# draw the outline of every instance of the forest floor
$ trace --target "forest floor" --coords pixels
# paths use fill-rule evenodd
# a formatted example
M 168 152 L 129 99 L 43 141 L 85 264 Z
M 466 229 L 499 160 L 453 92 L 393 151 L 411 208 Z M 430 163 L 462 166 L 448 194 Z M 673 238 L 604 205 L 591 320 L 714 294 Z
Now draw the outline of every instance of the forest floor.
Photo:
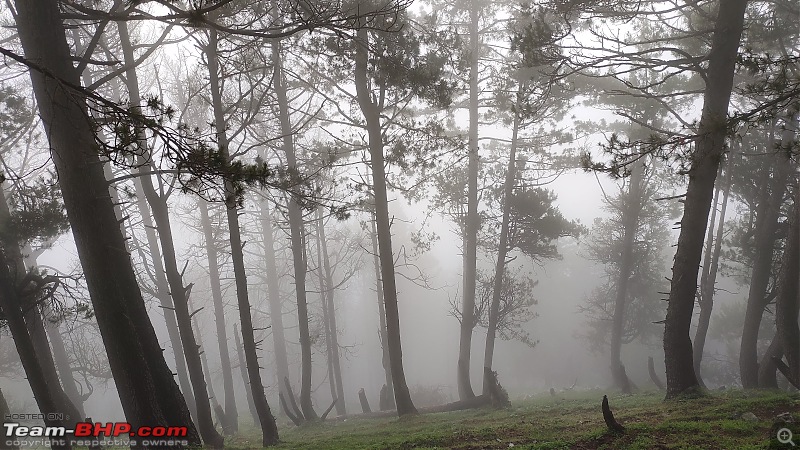
M 739 449 L 792 448 L 788 441 L 782 445 L 776 438 L 776 431 L 785 426 L 794 432 L 793 442 L 800 446 L 800 395 L 776 392 L 746 392 L 738 390 L 728 390 L 697 398 L 663 401 L 663 393 L 653 392 L 629 395 L 613 394 L 608 398 L 615 418 L 627 428 L 624 434 L 615 434 L 608 431 L 602 417 L 601 402 L 604 391 L 579 392 L 570 391 L 527 399 L 512 400 L 512 407 L 498 410 L 489 408 L 447 413 L 427 414 L 403 418 L 353 418 L 297 427 L 280 425 L 281 443 L 277 449 L 334 450 L 381 449 L 630 449 Z M 260 436 L 255 428 L 245 428 L 243 434 L 226 442 L 227 449 L 249 449 L 258 447 Z M 794 423 L 786 423 L 776 416 L 787 412 Z

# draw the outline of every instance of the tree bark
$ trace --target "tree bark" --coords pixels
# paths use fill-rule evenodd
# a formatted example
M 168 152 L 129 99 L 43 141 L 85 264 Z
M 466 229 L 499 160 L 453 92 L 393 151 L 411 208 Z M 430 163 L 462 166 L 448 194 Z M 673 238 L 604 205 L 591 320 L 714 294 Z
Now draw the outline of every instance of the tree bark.
M 223 439 L 214 426 L 205 377 L 203 371 L 200 348 L 196 341 L 191 319 L 191 312 L 188 305 L 188 298 L 191 286 L 184 286 L 182 276 L 178 268 L 166 199 L 157 193 L 149 175 L 143 175 L 140 180 L 147 200 L 151 207 L 163 253 L 163 260 L 181 339 L 184 354 L 196 404 L 197 412 L 198 429 L 206 445 L 215 448 L 222 448 Z M 140 164 L 146 164 L 145 158 L 140 158 Z M 135 93 L 130 93 L 133 100 Z M 129 74 L 128 81 L 133 80 Z
M 198 445 L 200 441 L 185 402 L 166 363 L 148 315 L 113 207 L 98 155 L 92 123 L 88 116 L 85 96 L 68 86 L 80 87 L 79 75 L 74 68 L 56 0 L 25 0 L 16 2 L 18 30 L 26 58 L 42 67 L 46 73 L 31 69 L 34 91 L 48 138 L 64 201 L 96 315 L 125 414 L 132 426 L 187 426 L 189 445 Z
M 475 396 L 470 379 L 471 349 L 472 335 L 475 323 L 474 313 L 476 300 L 477 256 L 477 238 L 479 226 L 478 205 L 478 175 L 480 163 L 478 136 L 478 115 L 479 89 L 478 82 L 480 42 L 478 32 L 478 22 L 479 14 L 477 0 L 472 0 L 469 9 L 470 22 L 469 29 L 470 62 L 469 77 L 469 112 L 467 190 L 467 212 L 464 245 L 463 266 L 463 298 L 461 314 L 458 368 L 457 376 L 459 399 L 464 400 Z
M 711 230 L 714 224 L 713 212 L 709 232 L 708 245 L 705 260 L 705 264 L 701 278 L 700 305 L 700 312 L 693 350 L 693 364 L 698 381 L 702 383 L 701 372 L 701 364 L 714 301 L 716 278 L 718 271 L 727 206 L 731 189 L 731 180 L 734 167 L 733 163 L 732 154 L 728 154 L 728 172 L 722 189 L 723 193 L 719 215 L 717 221 L 716 238 Z
M 246 360 L 239 336 L 240 335 L 237 329 L 237 325 L 234 323 L 234 334 L 235 342 L 241 375 L 246 392 L 246 397 L 251 415 L 255 425 L 259 424 L 259 419 L 258 412 L 256 411 L 254 402 L 252 396 L 248 374 Z
M 168 208 L 167 199 L 156 191 L 151 176 L 142 174 L 143 169 L 152 171 L 152 166 L 147 157 L 139 155 L 138 160 L 139 182 L 153 215 L 162 252 L 163 264 L 178 326 L 183 354 L 185 358 L 195 403 L 198 428 L 205 445 L 214 448 L 222 448 L 224 438 L 215 430 L 200 354 L 200 349 L 195 339 L 188 302 L 190 288 L 184 285 L 182 275 L 178 267 Z M 141 99 L 134 59 L 133 49 L 125 23 L 118 23 L 119 35 L 125 62 L 128 67 L 126 71 L 126 84 L 133 108 L 138 109 L 141 104 Z M 150 153 L 144 130 L 136 129 L 139 148 L 143 155 Z
M 370 94 L 368 76 L 368 31 L 362 27 L 357 33 L 355 63 L 355 82 L 358 102 L 367 124 L 375 206 L 377 236 L 379 251 L 387 328 L 387 339 L 397 412 L 401 416 L 416 413 L 404 375 L 397 294 L 388 205 L 384 153 L 379 111 Z
M 224 312 L 219 269 L 218 260 L 218 252 L 213 232 L 213 227 L 209 215 L 208 204 L 204 199 L 198 198 L 198 206 L 204 238 L 209 270 L 209 283 L 211 288 L 218 345 L 223 376 L 223 387 L 225 398 L 224 416 L 222 422 L 224 433 L 231 435 L 238 431 L 238 414 L 234 389 L 232 368 L 227 340 L 227 330 Z
M 614 310 L 612 322 L 612 330 L 610 344 L 610 360 L 612 376 L 618 388 L 624 393 L 631 393 L 631 383 L 626 374 L 625 368 L 621 361 L 621 350 L 625 319 L 625 311 L 627 304 L 629 282 L 634 270 L 634 248 L 638 231 L 642 206 L 642 188 L 644 167 L 641 161 L 633 162 L 630 179 L 630 185 L 622 208 L 623 238 L 620 261 Z
M 759 388 L 770 389 L 779 389 L 776 373 L 777 367 L 775 363 L 775 358 L 779 359 L 783 357 L 783 341 L 778 333 L 775 334 L 767 350 L 763 356 L 759 364 L 758 383 Z
M 688 186 L 684 204 L 684 210 L 672 274 L 670 295 L 665 322 L 664 345 L 667 382 L 667 398 L 673 398 L 688 390 L 699 386 L 693 365 L 692 343 L 689 336 L 697 287 L 697 279 L 716 175 L 725 146 L 727 131 L 727 112 L 733 85 L 733 77 L 742 31 L 747 0 L 730 0 L 719 10 L 715 25 L 706 77 L 710 81 L 705 85 L 704 102 L 695 149 L 692 154 Z
M 742 384 L 743 388 L 758 388 L 758 354 L 757 350 L 758 334 L 764 311 L 768 303 L 767 291 L 773 264 L 774 250 L 780 210 L 786 187 L 786 180 L 788 176 L 788 162 L 783 158 L 774 162 L 773 167 L 773 177 L 768 184 L 769 188 L 765 193 L 765 197 L 758 208 L 755 230 L 755 254 L 751 276 L 748 298 L 741 341 L 739 362 Z
M 163 311 L 167 330 L 174 357 L 178 383 L 185 398 L 192 417 L 197 417 L 196 406 L 194 397 L 189 379 L 183 352 L 172 300 L 169 294 L 169 289 L 163 265 L 157 236 L 148 204 L 140 181 L 137 176 L 133 181 L 137 198 L 136 202 L 142 221 L 153 264 L 153 273 L 157 298 Z
M 237 201 L 234 187 L 231 182 L 225 181 L 225 202 L 237 298 L 240 316 L 242 342 L 252 396 L 262 433 L 262 446 L 272 446 L 278 443 L 278 432 L 275 420 L 267 401 L 260 373 L 250 305 L 239 222 Z M 209 42 L 205 50 L 207 59 L 211 94 L 219 150 L 225 158 L 230 158 L 226 131 L 227 127 L 222 102 L 222 89 L 219 76 L 219 65 L 217 55 L 218 36 L 216 30 L 212 28 L 209 32 Z
M 520 119 L 518 114 L 514 112 L 514 118 L 508 164 L 507 165 L 503 200 L 501 228 L 498 245 L 498 250 L 489 316 L 487 335 L 485 343 L 484 362 L 483 395 L 489 395 L 491 386 L 490 381 L 486 374 L 491 374 L 492 368 L 494 347 L 499 320 L 499 311 L 508 250 L 510 211 L 511 213 L 511 198 L 513 194 L 516 177 L 516 156 Z M 462 311 L 462 324 L 464 320 Z
M 775 310 L 777 331 L 776 336 L 780 339 L 783 352 L 786 357 L 789 372 L 791 376 L 787 377 L 794 386 L 800 385 L 800 329 L 798 325 L 798 314 L 800 310 L 800 187 L 795 187 L 794 203 L 789 220 L 789 229 L 781 269 L 779 290 Z
M 329 357 L 332 361 L 332 365 L 336 388 L 335 403 L 337 415 L 346 415 L 346 409 L 339 351 L 337 322 L 336 321 L 335 292 L 325 231 L 325 225 L 323 219 L 321 210 L 317 209 L 318 230 L 319 234 L 318 239 L 321 249 L 321 262 L 324 273 L 324 290 L 323 301 L 326 305 L 328 330 L 330 337 L 330 353 Z
M 63 426 L 68 427 L 83 418 L 69 416 L 67 403 L 68 399 L 58 384 L 53 384 L 46 375 L 36 351 L 36 347 L 27 329 L 22 310 L 22 305 L 19 297 L 15 279 L 9 269 L 7 257 L 4 250 L 0 248 L 0 304 L 13 339 L 15 346 L 39 410 L 44 416 L 46 426 Z M 72 447 L 68 441 L 66 445 L 53 447 L 68 449 Z M 60 418 L 67 413 L 65 419 Z
M 301 351 L 301 381 L 300 404 L 305 420 L 316 420 L 318 416 L 314 410 L 311 396 L 312 386 L 312 348 L 309 327 L 309 321 L 306 286 L 307 263 L 304 254 L 304 226 L 301 208 L 290 194 L 288 205 L 289 221 L 293 259 Z M 279 107 L 279 121 L 281 125 L 282 145 L 289 173 L 298 174 L 298 169 L 293 140 L 293 132 L 290 119 L 287 92 L 284 79 L 280 40 L 273 40 L 271 44 L 274 71 L 273 84 Z
M 384 304 L 383 289 L 381 280 L 379 251 L 377 239 L 376 220 L 374 210 L 371 215 L 371 234 L 373 259 L 379 315 L 379 328 L 378 332 L 382 350 L 382 366 L 384 370 L 385 384 L 387 388 L 387 409 L 395 409 L 394 392 L 388 345 L 388 337 L 386 325 L 386 318 Z

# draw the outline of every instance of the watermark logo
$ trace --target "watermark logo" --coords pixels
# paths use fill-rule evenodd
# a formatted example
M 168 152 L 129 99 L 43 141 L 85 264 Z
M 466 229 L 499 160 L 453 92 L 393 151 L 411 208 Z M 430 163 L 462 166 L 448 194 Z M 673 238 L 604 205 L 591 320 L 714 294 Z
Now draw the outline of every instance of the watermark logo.
M 787 428 L 782 428 L 777 431 L 776 437 L 779 443 L 784 444 L 789 444 L 793 447 L 797 446 L 793 441 L 793 434 L 791 430 Z

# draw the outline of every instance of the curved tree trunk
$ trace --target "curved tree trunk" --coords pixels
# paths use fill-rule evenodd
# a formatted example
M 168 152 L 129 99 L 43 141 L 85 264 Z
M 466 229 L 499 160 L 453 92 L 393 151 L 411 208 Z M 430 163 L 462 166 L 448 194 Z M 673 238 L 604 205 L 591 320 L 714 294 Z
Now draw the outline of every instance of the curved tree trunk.
M 139 178 L 134 178 L 133 182 L 137 196 L 136 202 L 142 221 L 153 264 L 153 273 L 155 284 L 155 294 L 163 311 L 167 330 L 173 352 L 178 381 L 191 413 L 192 417 L 197 417 L 195 401 L 188 375 L 177 323 L 174 313 L 174 307 L 169 293 L 169 289 L 163 265 L 158 239 L 152 219 L 150 210 Z
M 767 290 L 772 270 L 776 236 L 781 204 L 784 196 L 788 174 L 788 162 L 782 157 L 773 164 L 773 179 L 768 183 L 769 189 L 765 192 L 765 196 L 758 208 L 755 230 L 755 254 L 752 271 L 748 298 L 741 341 L 739 362 L 742 384 L 743 388 L 758 388 L 758 355 L 757 351 L 758 335 L 764 311 L 769 301 Z
M 242 343 L 252 397 L 262 432 L 262 446 L 272 446 L 278 443 L 278 432 L 275 420 L 267 401 L 260 373 L 250 305 L 239 222 L 235 187 L 229 182 L 225 182 L 225 202 L 230 241 L 231 256 L 234 268 L 234 274 L 241 327 Z M 219 76 L 219 65 L 217 55 L 218 35 L 212 27 L 209 31 L 209 43 L 205 49 L 208 65 L 210 88 L 219 149 L 225 158 L 230 158 L 224 113 L 222 102 L 222 89 Z
M 624 202 L 622 214 L 623 228 L 623 241 L 622 252 L 620 256 L 619 277 L 616 284 L 616 293 L 612 323 L 612 330 L 610 342 L 610 360 L 612 376 L 616 385 L 623 393 L 631 393 L 631 384 L 621 360 L 621 350 L 625 319 L 625 311 L 628 299 L 628 286 L 634 270 L 634 248 L 638 231 L 642 206 L 642 188 L 644 167 L 640 160 L 632 164 L 629 189 Z
M 511 198 L 513 194 L 516 177 L 516 156 L 518 135 L 520 123 L 519 115 L 515 113 L 512 131 L 512 137 L 505 181 L 501 227 L 498 245 L 498 253 L 496 262 L 492 296 L 489 312 L 487 335 L 485 343 L 484 362 L 483 395 L 489 395 L 492 387 L 488 376 L 492 373 L 493 356 L 496 334 L 500 319 L 499 312 L 502 290 L 503 280 L 505 276 L 508 249 L 510 211 L 511 207 Z M 462 324 L 464 320 L 462 311 Z
M 304 223 L 300 206 L 290 194 L 288 204 L 288 210 L 297 304 L 297 309 L 301 351 L 301 378 L 300 407 L 306 420 L 316 420 L 318 416 L 314 410 L 311 396 L 312 388 L 312 348 L 309 327 L 309 318 L 307 301 L 306 282 L 307 264 L 304 252 Z M 272 44 L 273 71 L 274 69 L 273 83 L 279 107 L 279 120 L 281 125 L 282 141 L 283 150 L 286 157 L 287 168 L 290 173 L 297 174 L 298 169 L 293 140 L 293 133 L 289 113 L 287 91 L 284 80 L 280 42 L 273 39 Z
M 215 429 L 198 346 L 193 331 L 188 303 L 189 287 L 184 286 L 182 276 L 178 268 L 166 197 L 158 195 L 150 175 L 142 175 L 141 171 L 145 168 L 153 170 L 145 156 L 139 156 L 138 162 L 140 175 L 139 179 L 145 198 L 149 204 L 154 218 L 161 247 L 164 267 L 176 318 L 183 350 L 194 396 L 197 415 L 198 429 L 205 444 L 213 448 L 222 448 L 223 438 Z M 138 109 L 142 99 L 139 90 L 138 77 L 135 66 L 133 50 L 126 23 L 118 23 L 120 41 L 126 65 L 126 84 L 133 108 Z M 143 155 L 150 153 L 144 130 L 139 127 L 136 131 L 139 148 Z M 165 310 L 165 315 L 170 313 Z
M 355 82 L 358 102 L 367 124 L 375 206 L 377 236 L 379 251 L 387 328 L 387 339 L 397 411 L 399 415 L 415 414 L 417 411 L 411 399 L 403 368 L 398 305 L 395 273 L 388 206 L 388 199 L 382 136 L 379 111 L 370 94 L 368 80 L 368 31 L 362 27 L 357 33 L 355 64 Z
M 732 154 L 728 154 L 728 171 L 723 190 L 723 196 L 721 202 L 721 207 L 717 221 L 716 237 L 713 241 L 713 251 L 711 247 L 713 232 L 709 231 L 709 236 L 704 268 L 701 278 L 700 307 L 700 312 L 693 350 L 693 364 L 698 381 L 702 382 L 700 369 L 708 330 L 713 307 L 716 280 L 721 252 L 726 211 L 731 189 L 731 180 L 734 167 L 733 163 Z M 714 218 L 712 213 L 711 227 L 714 225 Z
M 669 300 L 665 322 L 664 345 L 667 385 L 667 398 L 673 398 L 688 390 L 699 386 L 693 365 L 692 343 L 689 336 L 697 287 L 697 279 L 716 175 L 725 146 L 727 130 L 727 112 L 732 90 L 736 59 L 743 29 L 744 15 L 748 0 L 730 0 L 719 10 L 715 25 L 706 77 L 713 81 L 706 84 L 704 94 L 704 104 L 695 149 L 691 157 L 688 186 L 684 204 L 684 210 L 674 263 Z
M 160 346 L 148 315 L 113 207 L 98 155 L 97 148 L 83 93 L 72 89 L 81 85 L 67 44 L 57 0 L 26 0 L 17 2 L 17 27 L 26 57 L 46 70 L 48 75 L 31 69 L 31 79 L 57 171 L 64 201 L 111 368 L 126 417 L 132 426 L 187 426 L 189 445 L 198 445 L 200 441 L 185 402 L 163 357 Z

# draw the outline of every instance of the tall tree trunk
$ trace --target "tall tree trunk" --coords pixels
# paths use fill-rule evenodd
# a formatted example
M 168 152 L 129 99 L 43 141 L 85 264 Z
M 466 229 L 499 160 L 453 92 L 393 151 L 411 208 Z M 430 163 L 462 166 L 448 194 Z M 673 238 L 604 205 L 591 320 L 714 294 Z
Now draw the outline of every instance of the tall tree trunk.
M 333 372 L 335 376 L 336 392 L 336 410 L 338 415 L 346 415 L 346 405 L 344 397 L 344 393 L 338 342 L 338 329 L 336 319 L 335 296 L 335 291 L 329 255 L 322 214 L 321 210 L 317 209 L 317 214 L 319 237 L 319 241 L 322 253 L 322 267 L 324 271 L 325 286 L 323 300 L 327 305 L 327 321 L 329 328 L 331 347 L 331 352 L 330 356 L 332 360 Z
M 390 409 L 395 409 L 394 392 L 388 345 L 388 336 L 386 324 L 386 317 L 384 305 L 383 287 L 381 279 L 379 251 L 378 247 L 375 212 L 373 211 L 370 219 L 373 262 L 375 277 L 379 316 L 379 328 L 378 332 L 382 350 L 382 366 L 384 370 L 385 384 L 387 388 L 387 395 L 388 403 L 386 406 Z
M 774 360 L 783 358 L 783 341 L 780 334 L 776 333 L 767 350 L 763 356 L 759 364 L 758 381 L 759 388 L 772 389 L 778 389 L 777 372 L 777 366 Z
M 9 269 L 8 262 L 4 249 L 0 249 L 0 307 L 3 311 L 8 326 L 11 332 L 15 346 L 36 402 L 47 426 L 63 426 L 68 427 L 76 421 L 72 416 L 61 420 L 61 414 L 67 414 L 67 403 L 68 399 L 58 384 L 53 384 L 47 377 L 38 357 L 36 348 L 26 326 L 22 311 L 22 303 L 18 295 L 18 291 L 14 277 Z M 67 445 L 53 447 L 68 449 L 72 446 L 68 442 Z
M 323 322 L 326 350 L 326 365 L 328 373 L 328 378 L 331 397 L 338 404 L 338 398 L 336 374 L 334 370 L 333 357 L 334 352 L 332 344 L 331 328 L 329 319 L 330 315 L 328 308 L 327 293 L 328 287 L 323 273 L 322 260 L 322 239 L 320 233 L 320 222 L 316 221 L 316 227 L 317 231 L 316 236 L 317 271 L 320 298 L 323 314 Z
M 509 235 L 509 224 L 511 208 L 511 198 L 513 194 L 516 177 L 516 155 L 520 122 L 519 115 L 515 113 L 512 131 L 512 137 L 504 187 L 501 228 L 498 245 L 498 250 L 489 316 L 487 335 L 485 343 L 484 362 L 483 395 L 489 395 L 493 386 L 490 384 L 494 381 L 488 378 L 492 370 L 493 355 L 497 330 L 499 321 L 499 310 L 502 292 L 503 279 L 505 276 L 507 259 Z M 462 310 L 462 324 L 464 319 Z
M 796 386 L 800 383 L 800 329 L 798 325 L 798 314 L 800 310 L 800 186 L 795 186 L 794 203 L 789 220 L 789 229 L 782 264 L 779 285 L 779 291 L 776 303 L 776 322 L 777 330 L 776 335 L 780 340 L 788 364 L 790 376 L 789 381 Z
M 644 171 L 643 162 L 639 161 L 633 163 L 630 179 L 630 184 L 623 206 L 623 240 L 619 267 L 620 271 L 617 283 L 610 344 L 610 360 L 612 375 L 616 385 L 625 393 L 631 393 L 631 384 L 621 360 L 622 337 L 624 332 L 625 314 L 628 298 L 628 286 L 634 271 L 634 248 L 640 223 L 640 217 L 642 206 L 643 173 Z
M 37 70 L 30 70 L 34 91 L 48 138 L 64 201 L 110 365 L 127 419 L 134 426 L 187 426 L 189 445 L 198 445 L 200 440 L 184 400 L 165 361 L 154 330 L 150 321 L 108 192 L 108 183 L 104 178 L 84 94 L 70 88 L 81 84 L 73 64 L 56 0 L 25 0 L 15 2 L 17 9 L 17 27 L 26 58 L 44 69 L 47 75 Z
M 288 211 L 294 271 L 301 352 L 301 381 L 300 404 L 305 420 L 314 420 L 318 418 L 314 410 L 311 396 L 312 388 L 312 348 L 309 327 L 309 321 L 306 286 L 307 263 L 304 254 L 304 227 L 301 207 L 289 194 Z M 293 140 L 293 133 L 289 113 L 289 106 L 283 70 L 280 40 L 275 39 L 271 43 L 274 75 L 273 84 L 279 107 L 279 120 L 281 127 L 283 151 L 286 157 L 286 161 L 288 172 L 297 176 L 298 170 Z
M 411 399 L 403 368 L 398 304 L 388 205 L 384 154 L 379 110 L 372 98 L 369 89 L 368 72 L 368 32 L 364 27 L 357 31 L 355 63 L 355 82 L 358 102 L 367 124 L 375 204 L 377 236 L 379 251 L 387 328 L 387 340 L 397 412 L 400 416 L 417 413 L 417 411 Z
M 86 417 L 85 411 L 83 405 L 83 400 L 74 377 L 64 341 L 61 335 L 58 324 L 45 319 L 46 332 L 50 342 L 56 367 L 63 387 L 66 394 L 82 418 Z
M 195 401 L 188 375 L 173 305 L 163 265 L 158 239 L 152 219 L 150 210 L 140 181 L 137 176 L 133 181 L 137 197 L 136 201 L 144 229 L 153 264 L 153 274 L 155 282 L 156 295 L 163 312 L 169 339 L 173 352 L 178 382 L 191 413 L 192 417 L 197 417 Z
M 207 201 L 199 197 L 198 205 L 204 237 L 207 258 L 209 269 L 209 283 L 211 288 L 218 345 L 223 376 L 223 386 L 225 398 L 224 416 L 222 422 L 224 433 L 232 435 L 238 431 L 238 414 L 235 396 L 227 336 L 227 331 L 222 298 L 217 248 L 213 233 L 213 229 L 209 214 Z
M 241 375 L 246 392 L 245 394 L 252 419 L 254 424 L 259 424 L 259 418 L 252 396 L 246 362 L 246 360 L 239 336 L 236 323 L 234 326 L 234 334 L 235 344 Z
M 279 287 L 279 279 L 277 269 L 271 213 L 266 199 L 259 202 L 261 221 L 262 240 L 264 245 L 268 295 L 272 334 L 274 347 L 276 371 L 279 389 L 286 399 L 289 394 L 285 386 L 284 380 L 289 378 L 289 370 L 282 305 Z
M 667 398 L 673 398 L 688 390 L 699 386 L 693 365 L 692 343 L 689 336 L 697 287 L 697 279 L 716 175 L 725 146 L 727 131 L 727 112 L 733 85 L 733 77 L 742 31 L 747 0 L 729 0 L 718 12 L 713 36 L 706 77 L 710 82 L 706 83 L 704 94 L 704 104 L 689 173 L 689 182 L 684 204 L 684 210 L 672 274 L 670 295 L 665 322 L 664 341 L 665 362 L 667 379 Z
M 718 271 L 727 206 L 731 189 L 731 182 L 734 165 L 733 154 L 728 154 L 728 172 L 722 189 L 723 193 L 718 219 L 715 240 L 713 233 L 709 227 L 709 236 L 704 269 L 701 277 L 700 312 L 693 350 L 693 365 L 698 381 L 702 381 L 700 368 L 713 307 L 716 279 Z M 714 225 L 713 214 L 710 227 Z M 711 246 L 713 238 L 713 251 Z
M 45 308 L 46 303 L 39 305 L 35 293 L 28 294 L 28 298 L 20 298 L 19 293 L 9 293 L 10 304 L 16 304 L 22 314 L 27 331 L 24 335 L 18 335 L 19 339 L 30 340 L 35 350 L 35 357 L 46 381 L 62 413 L 69 415 L 75 420 L 83 419 L 83 412 L 76 407 L 71 398 L 62 387 L 53 353 L 51 351 L 47 333 L 45 329 L 46 324 L 39 308 Z M 14 232 L 3 230 L 0 234 L 0 246 L 4 247 L 10 278 L 19 292 L 27 287 L 19 284 L 29 273 L 19 242 L 13 239 Z M 11 212 L 4 190 L 0 187 L 0 229 L 10 224 Z M 70 382 L 77 393 L 71 371 L 67 365 L 69 379 L 65 376 L 64 387 Z
M 18 243 L 10 238 L 14 234 L 3 229 L 0 250 L 0 306 L 2 310 L 33 394 L 41 413 L 45 415 L 47 424 L 69 425 L 83 419 L 82 415 L 73 404 L 61 386 L 44 329 L 42 318 L 35 304 L 20 297 L 20 292 L 25 287 L 20 285 L 20 281 L 27 275 Z M 4 193 L 0 190 L 0 228 L 7 226 L 10 221 L 10 210 Z M 49 414 L 62 414 L 68 416 L 63 419 Z
M 223 438 L 215 429 L 198 346 L 194 335 L 188 303 L 189 292 L 191 288 L 184 285 L 181 272 L 178 267 L 168 208 L 167 199 L 156 191 L 151 176 L 142 172 L 152 168 L 148 157 L 142 156 L 151 154 L 144 129 L 137 128 L 136 132 L 140 155 L 137 162 L 140 182 L 145 197 L 151 209 L 156 226 L 162 252 L 164 268 L 173 304 L 183 350 L 194 396 L 197 413 L 198 430 L 206 446 L 214 448 L 222 448 Z M 134 59 L 133 49 L 128 32 L 126 23 L 120 21 L 117 25 L 126 67 L 126 85 L 134 110 L 138 110 L 142 102 Z
M 185 286 L 177 262 L 166 199 L 158 194 L 153 185 L 150 175 L 142 175 L 141 182 L 147 200 L 151 207 L 163 253 L 163 260 L 181 339 L 184 354 L 196 404 L 199 431 L 206 445 L 213 448 L 222 448 L 223 439 L 214 426 L 208 392 L 200 355 L 200 348 L 196 341 L 191 319 L 191 312 L 188 305 L 188 297 L 192 286 Z M 140 156 L 140 163 L 144 167 L 148 167 L 144 158 Z M 132 100 L 137 97 L 131 92 Z M 127 81 L 132 80 L 130 73 Z
M 764 310 L 769 302 L 767 292 L 773 264 L 774 248 L 780 213 L 780 209 L 786 188 L 786 180 L 788 176 L 788 162 L 783 158 L 778 157 L 773 163 L 773 177 L 768 183 L 769 188 L 759 205 L 756 220 L 754 245 L 755 251 L 748 298 L 741 341 L 739 362 L 742 385 L 745 388 L 758 388 L 758 354 L 757 350 L 758 334 L 762 319 Z
M 478 82 L 480 42 L 478 32 L 478 19 L 479 15 L 477 0 L 471 0 L 469 13 L 470 17 L 469 35 L 470 40 L 469 99 L 468 164 L 467 172 L 467 211 L 463 260 L 463 289 L 462 316 L 460 331 L 458 368 L 457 375 L 459 398 L 465 400 L 475 396 L 470 379 L 471 344 L 475 320 L 474 314 L 476 298 L 477 258 L 477 238 L 479 226 L 478 205 L 478 176 L 480 161 L 478 142 L 478 107 L 479 97 Z
M 231 251 L 240 317 L 243 348 L 252 395 L 262 432 L 262 444 L 267 447 L 278 443 L 278 432 L 275 420 L 267 401 L 260 373 L 250 305 L 240 230 L 235 186 L 231 182 L 225 181 L 225 202 L 229 231 Z M 222 91 L 219 75 L 219 67 L 217 55 L 218 36 L 216 30 L 212 28 L 209 32 L 209 43 L 205 49 L 208 65 L 210 88 L 219 149 L 225 158 L 230 158 L 228 149 L 227 128 L 222 102 Z

